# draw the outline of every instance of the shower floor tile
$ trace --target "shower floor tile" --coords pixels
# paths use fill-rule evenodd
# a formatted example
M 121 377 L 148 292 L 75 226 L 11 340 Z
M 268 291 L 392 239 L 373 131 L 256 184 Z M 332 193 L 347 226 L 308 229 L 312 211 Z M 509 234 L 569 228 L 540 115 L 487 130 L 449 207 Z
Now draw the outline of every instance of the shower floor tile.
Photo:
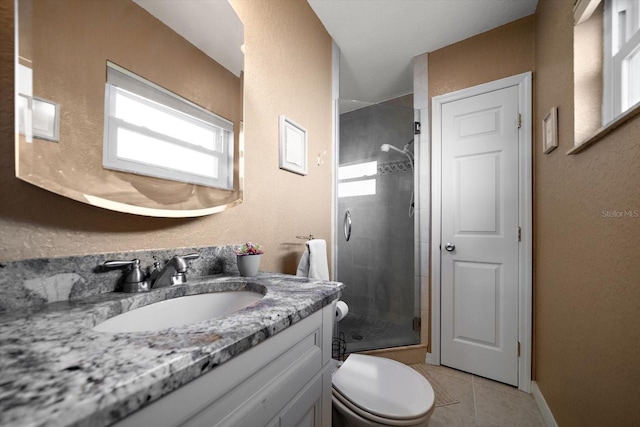
M 411 321 L 407 321 L 405 325 L 384 320 L 370 317 L 349 312 L 347 316 L 338 323 L 338 333 L 343 333 L 346 344 L 346 349 L 347 353 L 407 345 L 418 344 L 420 339 L 419 335 L 419 331 L 414 331 Z

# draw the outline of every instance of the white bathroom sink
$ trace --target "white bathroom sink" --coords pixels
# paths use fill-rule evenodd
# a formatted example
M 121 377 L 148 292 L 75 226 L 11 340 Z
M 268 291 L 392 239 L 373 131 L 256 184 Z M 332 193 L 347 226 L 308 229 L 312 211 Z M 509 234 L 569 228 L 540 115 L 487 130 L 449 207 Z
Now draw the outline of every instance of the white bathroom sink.
M 118 315 L 96 325 L 93 329 L 94 331 L 115 333 L 122 332 L 134 332 L 155 331 L 167 328 L 185 325 L 224 316 L 249 306 L 263 298 L 263 294 L 251 291 L 226 291 L 179 297 L 150 304 Z

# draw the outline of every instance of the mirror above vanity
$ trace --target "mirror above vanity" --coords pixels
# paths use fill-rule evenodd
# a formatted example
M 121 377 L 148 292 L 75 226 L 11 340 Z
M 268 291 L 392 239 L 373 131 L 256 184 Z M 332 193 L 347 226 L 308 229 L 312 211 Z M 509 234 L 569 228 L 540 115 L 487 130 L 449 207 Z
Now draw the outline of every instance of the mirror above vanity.
M 243 25 L 230 4 L 219 0 L 182 1 L 116 0 L 16 0 L 16 176 L 20 179 L 66 197 L 112 210 L 156 217 L 195 217 L 219 212 L 242 202 L 243 190 L 242 130 L 243 116 Z M 112 165 L 105 161 L 108 154 L 143 167 L 130 169 Z M 110 148 L 106 144 L 115 137 L 121 140 Z M 145 118 L 145 111 L 155 109 L 153 118 Z M 125 106 L 133 107 L 128 118 L 124 117 Z M 124 134 L 134 135 L 125 145 Z

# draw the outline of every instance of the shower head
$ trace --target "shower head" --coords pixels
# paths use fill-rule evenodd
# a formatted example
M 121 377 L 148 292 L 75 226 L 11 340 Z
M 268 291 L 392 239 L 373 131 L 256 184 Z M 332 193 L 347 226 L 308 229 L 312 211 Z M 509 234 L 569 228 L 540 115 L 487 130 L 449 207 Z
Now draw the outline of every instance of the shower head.
M 410 145 L 413 143 L 413 139 L 405 145 L 403 149 L 400 149 L 393 145 L 389 144 L 382 144 L 380 148 L 383 152 L 387 153 L 392 150 L 396 151 L 401 154 L 405 155 L 408 159 L 411 169 L 412 174 L 414 174 L 414 155 L 409 149 Z M 414 213 L 414 192 L 412 191 L 411 199 L 410 203 L 409 212 L 409 217 L 412 217 Z
M 389 144 L 382 144 L 380 148 L 382 152 L 388 152 L 392 149 L 403 154 L 404 154 L 407 152 Z

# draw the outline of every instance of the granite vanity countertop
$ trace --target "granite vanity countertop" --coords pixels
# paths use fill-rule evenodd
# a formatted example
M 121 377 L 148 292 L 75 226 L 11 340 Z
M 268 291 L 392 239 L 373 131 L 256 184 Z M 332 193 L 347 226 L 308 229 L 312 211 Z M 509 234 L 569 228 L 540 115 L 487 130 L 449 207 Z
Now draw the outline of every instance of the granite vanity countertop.
M 176 389 L 338 299 L 343 284 L 279 274 L 262 274 L 251 278 L 220 276 L 190 279 L 190 283 L 140 294 L 107 293 L 79 300 L 51 303 L 37 310 L 8 313 L 0 316 L 0 426 L 106 426 Z M 224 317 L 154 332 L 104 333 L 91 330 L 95 325 L 115 315 L 150 303 L 179 296 L 226 290 L 251 290 L 267 294 L 253 305 Z

